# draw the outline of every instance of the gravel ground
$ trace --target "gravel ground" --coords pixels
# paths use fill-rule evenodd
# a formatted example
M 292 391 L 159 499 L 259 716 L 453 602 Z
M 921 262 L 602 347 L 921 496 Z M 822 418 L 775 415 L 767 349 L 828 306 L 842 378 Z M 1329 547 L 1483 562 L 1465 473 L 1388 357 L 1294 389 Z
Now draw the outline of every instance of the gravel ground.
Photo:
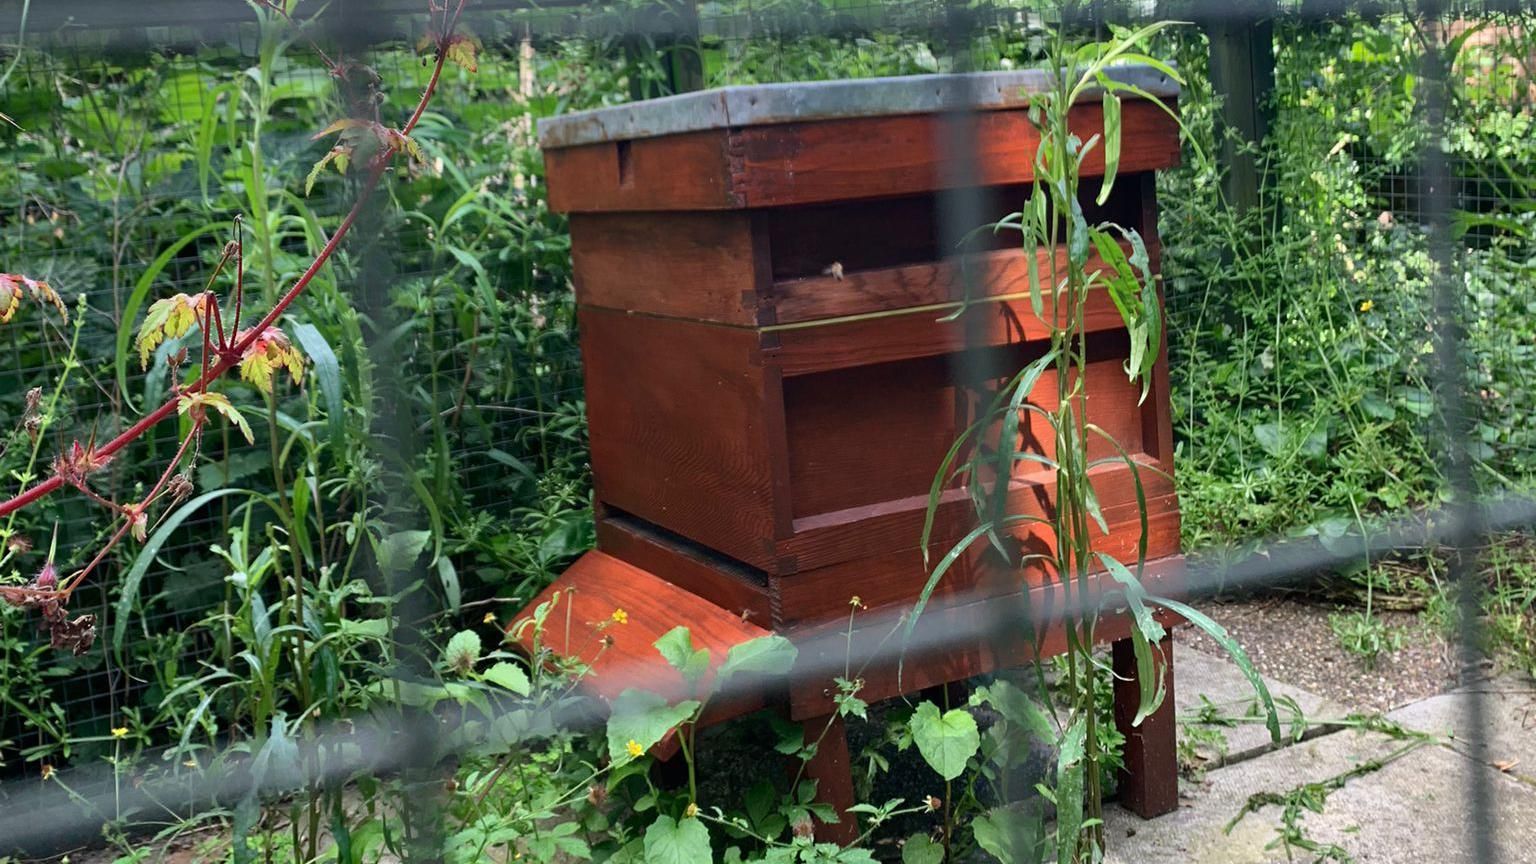
M 1451 645 L 1425 625 L 1414 612 L 1377 611 L 1383 623 L 1401 638 L 1401 649 L 1382 654 L 1370 669 L 1360 657 L 1343 649 L 1328 620 L 1336 608 L 1277 596 L 1233 602 L 1205 602 L 1200 607 L 1235 637 L 1263 675 L 1309 690 L 1352 709 L 1380 713 L 1451 689 L 1457 684 Z M 1186 625 L 1177 632 L 1178 640 L 1206 653 L 1221 655 L 1223 651 L 1200 631 Z

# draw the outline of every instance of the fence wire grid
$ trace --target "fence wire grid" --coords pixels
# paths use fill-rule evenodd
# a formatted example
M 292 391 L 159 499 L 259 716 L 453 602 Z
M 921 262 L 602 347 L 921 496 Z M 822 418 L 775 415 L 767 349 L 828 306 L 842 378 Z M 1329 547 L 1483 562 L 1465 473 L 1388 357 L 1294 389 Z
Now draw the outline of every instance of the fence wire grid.
M 565 221 L 549 209 L 534 129 L 540 117 L 720 85 L 1024 68 L 1038 61 L 1046 20 L 1028 3 L 806 0 L 598 3 L 471 0 L 465 22 L 481 43 L 476 74 L 448 74 L 421 128 L 422 171 L 386 184 L 389 201 L 339 255 L 296 317 L 310 326 L 303 348 L 329 350 L 343 387 L 381 405 L 370 427 L 332 416 L 318 382 L 249 408 L 255 447 L 225 433 L 204 442 L 192 506 L 114 555 L 73 605 L 96 615 L 102 638 L 79 658 L 48 650 L 29 614 L 0 607 L 0 853 L 46 854 L 91 843 L 119 815 L 145 822 L 259 788 L 274 796 L 320 781 L 306 776 L 209 776 L 173 768 L 193 752 L 164 736 L 163 702 L 228 644 L 213 615 L 230 600 L 229 572 L 255 572 L 240 544 L 276 531 L 274 516 L 252 517 L 241 495 L 331 495 L 359 531 L 345 542 L 319 543 L 320 566 L 370 586 L 355 596 L 333 585 L 336 614 L 403 589 L 379 566 L 382 544 L 441 543 L 441 562 L 400 595 L 398 645 L 421 646 L 492 609 L 517 608 L 593 543 L 579 347 Z M 1192 597 L 1306 585 L 1396 552 L 1434 550 L 1447 561 L 1463 669 L 1487 665 L 1479 555 L 1491 536 L 1530 528 L 1536 457 L 1536 340 L 1511 325 L 1533 319 L 1535 149 L 1536 18 L 1516 3 L 1162 2 L 1085 3 L 1071 25 L 1089 35 L 1158 19 L 1195 22 L 1159 36 L 1155 48 L 1184 71 L 1185 164 L 1158 178 L 1178 470 L 1212 479 L 1181 500 Z M 304 180 L 328 145 L 313 140 L 346 98 L 317 51 L 362 57 L 379 76 L 385 117 L 410 109 L 429 73 L 416 49 L 427 18 L 408 0 L 335 0 L 298 37 L 276 40 L 245 3 L 198 0 L 123 3 L 0 1 L 0 170 L 0 270 L 36 274 L 89 307 L 37 471 L 73 441 L 109 438 L 166 395 L 167 344 L 141 364 L 130 333 L 155 298 L 203 289 L 237 215 L 266 222 L 265 246 L 250 250 L 253 298 L 270 305 L 350 205 L 352 184 L 334 173 Z M 321 732 L 327 783 L 371 772 L 422 770 L 435 729 L 368 716 Z M 0 424 L 11 428 L 31 387 L 57 385 L 74 329 L 30 316 L 0 329 Z M 66 492 L 8 524 L 84 563 L 111 530 L 93 503 Z M 1308 405 L 1304 385 L 1273 370 L 1317 349 L 1303 338 L 1323 327 L 1350 329 L 1344 353 L 1319 371 L 1348 383 L 1349 406 Z M 167 424 L 110 467 L 104 487 L 142 489 L 180 440 Z M 130 790 L 110 770 L 115 728 L 130 722 L 165 768 Z M 943 198 L 939 241 L 947 247 L 986 220 L 969 182 Z M 1354 321 L 1321 320 L 1260 288 L 1293 279 L 1297 294 L 1337 296 Z M 1493 861 L 1490 790 L 1477 782 L 1464 792 L 1478 861 Z M 1193 239 L 1222 229 L 1253 245 L 1213 257 Z M 1201 211 L 1215 184 L 1234 209 L 1227 224 Z M 25 472 L 27 449 L 11 434 L 0 467 Z M 914 646 L 989 638 L 928 629 Z M 42 766 L 69 779 L 68 790 L 36 782 Z M 362 533 L 369 518 L 389 526 L 371 547 Z M 946 145 L 971 152 L 963 120 Z M 549 722 L 592 723 L 561 705 Z M 1475 690 L 1467 696 L 1474 729 L 1485 719 Z M 1366 458 L 1387 451 L 1412 454 L 1388 465 Z M 1224 420 L 1212 405 L 1248 405 Z

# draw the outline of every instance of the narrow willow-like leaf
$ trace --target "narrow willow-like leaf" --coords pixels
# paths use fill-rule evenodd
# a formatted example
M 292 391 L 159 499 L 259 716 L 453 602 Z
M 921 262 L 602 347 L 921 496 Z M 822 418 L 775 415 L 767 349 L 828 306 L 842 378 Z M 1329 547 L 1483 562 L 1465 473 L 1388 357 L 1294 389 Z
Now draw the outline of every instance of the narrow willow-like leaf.
M 931 535 L 944 487 L 950 478 L 950 469 L 960 451 L 990 418 L 990 412 L 983 415 L 964 430 L 953 442 L 943 458 L 931 484 L 921 537 L 921 545 L 925 566 L 928 564 Z
M 112 642 L 114 650 L 120 652 L 127 625 L 132 616 L 133 605 L 137 598 L 140 585 L 144 576 L 169 537 L 184 521 L 207 503 L 229 495 L 240 494 L 252 494 L 247 490 L 231 488 L 211 491 L 194 498 L 164 518 L 156 530 L 148 536 L 133 563 L 123 578 L 121 592 L 115 605 Z
M 1067 104 L 1075 104 L 1085 91 L 1099 80 L 1101 72 L 1113 62 L 1131 55 L 1139 56 L 1139 52 L 1133 50 L 1140 42 L 1164 29 L 1189 23 L 1180 21 L 1159 21 L 1143 27 L 1117 40 L 1107 51 L 1103 51 L 1094 62 L 1086 68 L 1068 95 Z
M 961 555 L 981 537 L 994 529 L 1031 522 L 1050 525 L 1050 521 L 1035 515 L 1019 514 L 1006 517 L 1001 525 L 995 526 L 986 521 L 971 530 L 942 557 L 926 582 L 905 624 L 902 637 L 903 651 L 899 654 L 898 669 L 898 683 L 904 670 L 905 647 L 915 629 L 917 623 L 939 582 Z
M 1104 132 L 1104 156 L 1105 164 L 1101 187 L 1096 202 L 1102 207 L 1108 200 L 1116 178 L 1121 149 L 1121 100 L 1112 90 L 1106 89 L 1102 97 Z
M 995 463 L 995 477 L 988 511 L 990 524 L 1000 524 L 1007 505 L 1014 456 L 1017 451 L 1017 443 L 1020 415 L 1023 405 L 1044 372 L 1055 360 L 1057 352 L 1053 348 L 1028 365 L 1016 381 L 1004 416 L 999 438 Z M 988 532 L 994 546 L 1006 557 L 1008 551 L 995 532 Z
M 1265 683 L 1240 645 L 1230 636 L 1226 630 L 1209 617 L 1187 605 L 1167 598 L 1148 596 L 1148 602 L 1168 609 L 1179 615 L 1205 632 L 1226 651 L 1254 689 L 1263 707 L 1266 726 L 1274 743 L 1280 743 L 1281 737 L 1278 717 L 1272 697 Z
M 315 326 L 309 323 L 300 323 L 293 326 L 292 331 L 295 339 L 309 357 L 325 406 L 329 438 L 333 460 L 345 459 L 345 408 L 339 361 L 328 341 Z
M 1026 205 L 1026 217 L 1024 221 L 1026 228 L 1026 263 L 1029 285 L 1031 308 L 1037 319 L 1043 320 L 1043 302 L 1040 286 L 1040 276 L 1037 250 L 1047 246 L 1049 232 L 1047 198 L 1037 176 L 1029 199 Z
M 1119 460 L 1128 466 L 1132 476 L 1136 497 L 1140 531 L 1137 548 L 1137 574 L 1141 573 L 1146 557 L 1149 539 L 1149 525 L 1148 510 L 1144 485 L 1140 473 L 1142 465 L 1128 453 L 1118 440 L 1097 424 L 1087 423 L 1087 430 L 1100 436 L 1109 442 L 1117 451 Z M 1100 459 L 1090 464 L 1090 470 Z M 1112 460 L 1101 460 L 1107 462 Z
M 1139 699 L 1138 710 L 1132 725 L 1140 725 L 1143 719 L 1159 708 L 1164 696 L 1164 679 L 1152 656 L 1152 646 L 1161 642 L 1165 635 L 1165 629 L 1155 619 L 1146 604 L 1147 592 L 1137 578 L 1117 559 L 1104 553 L 1096 553 L 1108 572 L 1122 587 L 1126 604 L 1135 625 L 1131 630 L 1133 650 L 1137 664 Z

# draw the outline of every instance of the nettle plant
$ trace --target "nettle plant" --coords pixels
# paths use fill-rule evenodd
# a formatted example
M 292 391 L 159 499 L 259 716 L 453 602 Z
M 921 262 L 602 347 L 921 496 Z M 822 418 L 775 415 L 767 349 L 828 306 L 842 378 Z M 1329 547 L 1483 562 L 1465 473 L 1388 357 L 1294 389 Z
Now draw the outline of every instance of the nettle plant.
M 1206 631 L 1229 652 L 1258 693 L 1271 734 L 1278 740 L 1278 722 L 1270 694 L 1238 644 L 1217 623 L 1181 602 L 1149 595 L 1139 578 L 1147 558 L 1148 516 L 1140 471 L 1157 470 L 1138 462 L 1089 416 L 1085 379 L 1088 363 L 1085 312 L 1090 292 L 1107 291 L 1123 320 L 1131 344 L 1125 371 L 1147 397 L 1163 337 L 1163 310 L 1145 242 L 1135 229 L 1110 222 L 1089 224 L 1080 205 L 1081 167 L 1094 148 L 1101 148 L 1105 167 L 1097 199 L 1104 204 L 1113 186 L 1121 150 L 1121 97 L 1145 99 L 1174 114 L 1156 95 L 1107 75 L 1111 65 L 1140 62 L 1180 82 L 1176 71 L 1138 47 L 1170 22 L 1165 22 L 1075 47 L 1062 27 L 1054 28 L 1047 67 L 1059 71 L 1044 92 L 1034 95 L 1028 117 L 1039 133 L 1032 188 L 1023 209 L 979 231 L 1019 231 L 1026 251 L 1031 310 L 1049 332 L 1049 349 L 1008 381 L 951 448 L 933 482 L 923 540 L 925 550 L 943 487 L 953 476 L 965 476 L 979 524 L 937 562 L 906 627 L 909 634 L 939 581 L 971 546 L 985 539 L 1014 567 L 1042 569 L 1056 576 L 1053 605 L 1064 617 L 1067 650 L 1054 686 L 1038 665 L 1034 698 L 1004 680 L 977 692 L 971 702 L 988 704 L 1003 719 L 985 745 L 965 709 L 919 704 L 911 726 L 922 754 L 948 784 L 962 777 L 968 764 L 994 783 L 1029 752 L 1010 739 L 1021 736 L 1052 740 L 1058 753 L 1053 782 L 1038 791 L 1055 806 L 1054 834 L 1048 833 L 1043 808 L 1027 812 L 1008 805 L 974 814 L 974 843 L 1002 860 L 1098 861 L 1104 846 L 1102 814 L 1104 765 L 1117 761 L 1102 702 L 1111 674 L 1094 652 L 1098 619 L 1107 611 L 1126 609 L 1139 673 L 1138 723 L 1159 708 L 1166 693 L 1154 652 L 1166 633 L 1152 611 L 1166 608 Z M 1095 532 L 1109 533 L 1089 472 L 1106 463 L 1124 463 L 1135 480 L 1140 521 L 1136 559 L 1125 562 L 1094 548 Z M 1015 462 L 1028 459 L 1054 472 L 1057 492 L 1053 510 L 1044 516 L 1009 512 L 1007 479 Z M 1054 438 L 1054 459 L 1018 449 L 1020 419 L 1028 412 L 1043 421 Z M 1020 554 L 1005 541 L 1008 528 L 1031 523 L 1046 527 L 1056 540 L 1051 551 Z M 1071 106 L 1095 96 L 1102 99 L 1104 130 L 1085 141 L 1071 128 Z M 1055 371 L 1056 407 L 1050 411 L 1028 401 L 1046 371 Z M 1089 443 L 1094 437 L 1106 441 L 1117 455 L 1090 460 Z M 1036 249 L 1046 249 L 1047 273 L 1037 264 Z M 1089 270 L 1092 252 L 1097 252 L 1106 266 Z M 1060 249 L 1066 250 L 1064 272 L 1055 266 Z M 1044 633 L 1030 633 L 1038 649 Z
M 66 486 L 103 507 L 117 523 L 106 542 L 84 566 L 64 576 L 57 572 L 53 547 L 34 578 L 24 584 L 0 584 L 0 600 L 17 607 L 40 610 L 54 646 L 80 654 L 91 648 L 96 634 L 94 615 L 69 616 L 68 605 L 75 592 L 118 544 L 130 535 L 142 543 L 155 519 L 194 491 L 193 470 L 205 430 L 215 414 L 237 427 L 249 443 L 254 440 L 249 424 L 227 395 L 214 388 L 231 372 L 269 398 L 279 376 L 285 371 L 296 385 L 303 380 L 305 358 L 277 325 L 339 248 L 375 190 L 401 154 L 419 163 L 421 151 L 411 136 L 433 98 L 445 64 L 450 61 L 474 72 L 478 42 L 458 29 L 466 0 L 427 0 L 431 35 L 422 45 L 435 59 L 432 74 L 410 117 L 397 129 L 378 119 L 377 74 L 353 60 L 325 58 L 331 76 L 349 95 L 354 117 L 339 120 L 317 133 L 316 139 L 338 135 L 336 143 L 314 167 L 309 182 L 330 166 L 354 180 L 356 192 L 352 206 L 302 273 L 252 325 L 242 326 L 247 313 L 245 255 L 242 220 L 239 216 L 202 293 L 173 295 L 153 303 L 139 329 L 134 346 L 145 369 L 160 345 L 195 333 L 200 344 L 194 368 L 184 347 L 168 358 L 171 395 L 107 442 L 77 440 L 52 458 L 45 478 L 35 471 L 42 434 L 57 418 L 52 414 L 59 398 L 45 400 L 41 387 L 28 392 L 20 424 L 34 447 L 29 469 L 17 475 L 18 487 L 0 505 L 0 568 L 32 550 L 33 542 L 15 529 L 14 515 Z M 145 495 L 122 502 L 96 486 L 93 479 L 150 429 L 173 417 L 184 418 L 186 431 L 178 448 Z M 56 289 L 47 282 L 13 274 L 0 274 L 0 324 L 10 323 L 27 300 L 50 307 L 67 320 L 67 310 Z M 299 0 L 247 0 L 260 14 L 275 16 L 301 27 L 292 14 Z M 214 288 L 228 270 L 233 284 L 227 302 Z M 77 363 L 71 351 L 61 378 Z

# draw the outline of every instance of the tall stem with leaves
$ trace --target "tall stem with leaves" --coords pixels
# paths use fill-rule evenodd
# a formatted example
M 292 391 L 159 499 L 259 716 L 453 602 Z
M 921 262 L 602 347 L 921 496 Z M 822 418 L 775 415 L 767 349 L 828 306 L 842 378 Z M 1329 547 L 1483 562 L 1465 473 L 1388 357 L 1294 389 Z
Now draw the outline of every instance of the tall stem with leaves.
M 1269 695 L 1237 645 L 1211 620 L 1177 601 L 1149 596 L 1139 578 L 1148 553 L 1148 516 L 1141 472 L 1158 469 L 1139 461 L 1090 417 L 1086 372 L 1089 368 L 1087 314 L 1089 298 L 1106 294 L 1122 317 L 1130 346 L 1124 369 L 1146 400 L 1163 338 L 1161 302 L 1145 244 L 1136 227 L 1086 221 L 1082 200 L 1083 171 L 1091 154 L 1103 163 L 1096 203 L 1105 204 L 1114 188 L 1121 147 L 1121 98 L 1144 99 L 1173 114 L 1156 96 L 1110 72 L 1118 64 L 1144 63 L 1178 82 L 1176 71 L 1138 48 L 1169 21 L 1094 43 L 1074 45 L 1064 26 L 1056 28 L 1050 45 L 1048 86 L 1032 96 L 1028 116 L 1038 135 L 1030 193 L 1022 210 L 978 231 L 1019 231 L 1023 241 L 1032 312 L 1045 328 L 1049 348 L 1005 383 L 945 457 L 933 484 L 922 542 L 926 551 L 944 485 L 958 475 L 965 481 L 979 524 L 936 564 L 907 625 L 909 634 L 945 572 L 983 538 L 1011 565 L 1054 575 L 1052 608 L 1062 616 L 1066 641 L 1064 714 L 1053 712 L 1058 758 L 1055 781 L 1056 827 L 1055 857 L 1062 863 L 1097 860 L 1103 850 L 1101 769 L 1106 757 L 1095 696 L 1105 672 L 1092 654 L 1101 610 L 1124 607 L 1132 622 L 1131 633 L 1138 669 L 1140 703 L 1136 723 L 1157 709 L 1165 696 L 1155 653 L 1165 633 L 1149 610 L 1161 604 L 1211 632 L 1238 660 L 1261 697 L 1273 736 L 1280 734 Z M 1111 533 L 1094 487 L 1095 471 L 1121 465 L 1134 480 L 1140 522 L 1136 558 L 1129 565 L 1095 548 L 1095 536 Z M 1009 493 L 1015 465 L 1022 461 L 1047 468 L 1056 480 L 1053 504 L 1044 515 L 1010 512 Z M 1050 552 L 1019 553 L 1007 539 L 1010 530 L 1025 524 L 1046 530 L 1055 540 Z M 1020 448 L 1020 426 L 1028 416 L 1049 425 L 1054 447 L 1050 456 Z M 1092 98 L 1101 102 L 1103 125 L 1084 141 L 1077 126 L 1084 114 L 1073 108 Z M 1054 406 L 1038 397 L 1037 386 L 1049 371 L 1055 378 Z M 1090 460 L 1090 440 L 1104 439 L 1118 455 Z M 1040 700 L 1050 702 L 1041 677 Z

